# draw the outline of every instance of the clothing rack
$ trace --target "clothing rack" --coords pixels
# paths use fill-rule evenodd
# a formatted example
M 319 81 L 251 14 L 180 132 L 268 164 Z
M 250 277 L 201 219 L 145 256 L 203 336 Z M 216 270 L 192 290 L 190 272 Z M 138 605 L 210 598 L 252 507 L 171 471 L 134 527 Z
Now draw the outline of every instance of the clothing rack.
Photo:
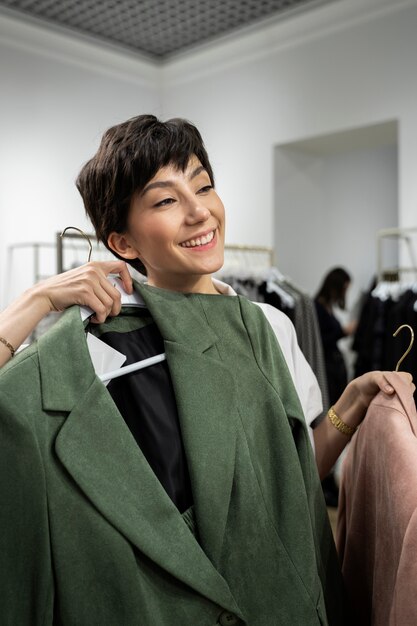
M 6 268 L 4 286 L 4 290 L 1 294 L 2 306 L 8 303 L 15 297 L 25 288 L 29 287 L 43 279 L 49 277 L 53 272 L 48 271 L 50 266 L 50 261 L 53 260 L 55 244 L 48 242 L 37 242 L 21 242 L 12 244 L 7 247 Z M 24 272 L 24 281 L 20 285 L 17 279 L 19 275 L 19 270 Z
M 417 232 L 417 227 L 408 227 L 404 228 L 396 228 L 382 229 L 377 232 L 377 269 L 378 283 L 384 280 L 386 275 L 391 276 L 399 275 L 402 272 L 415 272 L 417 276 L 417 261 L 413 244 L 412 234 Z M 409 255 L 412 265 L 411 267 L 403 267 L 399 266 L 395 268 L 384 269 L 382 249 L 382 241 L 387 238 L 395 238 L 402 240 L 406 243 Z
M 227 244 L 225 247 L 225 257 L 226 263 L 231 260 L 238 262 L 246 261 L 250 258 L 250 262 L 254 263 L 257 267 L 261 265 L 268 269 L 274 266 L 274 252 L 273 248 L 265 246 L 259 246 L 235 244 Z M 85 236 L 79 233 L 66 232 L 64 237 L 61 237 L 61 233 L 57 231 L 56 236 L 57 268 L 57 273 L 63 272 L 66 268 L 64 262 L 64 239 L 74 240 L 75 244 L 71 246 L 72 249 L 85 250 L 87 255 L 86 236 L 89 239 L 93 247 L 93 256 L 98 250 L 101 254 L 109 252 L 98 241 L 95 235 L 87 233 Z
M 265 246 L 242 245 L 240 244 L 225 244 L 225 250 L 227 251 L 229 250 L 233 252 L 240 251 L 244 253 L 246 252 L 253 253 L 261 253 L 267 255 L 269 258 L 269 260 L 271 267 L 274 263 L 274 252 L 273 248 Z
M 263 271 L 268 270 L 274 266 L 274 252 L 273 248 L 265 246 L 261 246 L 234 244 L 225 244 L 225 260 L 223 268 L 220 271 L 221 274 L 229 273 L 238 270 L 256 270 Z

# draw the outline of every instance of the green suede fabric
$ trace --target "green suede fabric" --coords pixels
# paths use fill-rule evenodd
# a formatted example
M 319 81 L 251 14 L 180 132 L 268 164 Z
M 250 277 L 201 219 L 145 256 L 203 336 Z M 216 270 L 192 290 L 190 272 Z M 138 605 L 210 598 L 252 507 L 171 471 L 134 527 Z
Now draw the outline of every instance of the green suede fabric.
M 88 324 L 88 332 L 97 337 L 106 332 L 118 332 L 120 333 L 134 331 L 153 323 L 153 321 L 146 308 L 136 307 L 122 307 L 119 316 L 107 318 L 105 322 L 100 324 L 92 323 Z
M 52 624 L 69 626 L 214 626 L 232 614 L 237 624 L 253 626 L 336 625 L 344 623 L 340 576 L 317 473 L 300 405 L 276 339 L 259 308 L 240 297 L 184 295 L 136 285 L 163 336 L 175 392 L 193 489 L 198 542 L 154 475 L 103 384 L 96 378 L 87 348 L 78 306 L 68 310 L 57 324 L 35 344 L 9 362 L 0 372 L 0 532 L 0 624 L 7 626 L 34 626 Z

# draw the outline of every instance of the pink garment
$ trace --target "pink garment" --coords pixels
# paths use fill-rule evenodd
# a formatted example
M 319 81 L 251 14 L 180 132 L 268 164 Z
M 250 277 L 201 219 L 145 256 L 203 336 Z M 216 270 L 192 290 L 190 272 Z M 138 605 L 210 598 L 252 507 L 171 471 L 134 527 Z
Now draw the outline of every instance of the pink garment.
M 343 467 L 339 505 L 337 536 L 336 541 L 348 594 L 355 617 L 355 626 L 417 626 L 417 413 L 411 389 L 397 373 L 390 373 L 387 377 L 396 391 L 393 397 L 380 392 L 372 402 L 362 425 L 349 446 Z

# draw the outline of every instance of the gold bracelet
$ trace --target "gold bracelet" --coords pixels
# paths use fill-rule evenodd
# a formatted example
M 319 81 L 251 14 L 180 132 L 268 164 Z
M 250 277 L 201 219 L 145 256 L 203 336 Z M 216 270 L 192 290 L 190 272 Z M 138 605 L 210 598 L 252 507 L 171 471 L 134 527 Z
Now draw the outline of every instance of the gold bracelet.
M 356 431 L 357 427 L 350 426 L 343 421 L 336 413 L 334 410 L 334 407 L 331 407 L 327 414 L 333 426 L 342 433 L 350 438 L 351 438 Z
M 13 357 L 15 353 L 15 349 L 6 339 L 1 336 L 0 337 L 0 342 L 4 344 L 10 351 L 11 352 L 11 356 Z

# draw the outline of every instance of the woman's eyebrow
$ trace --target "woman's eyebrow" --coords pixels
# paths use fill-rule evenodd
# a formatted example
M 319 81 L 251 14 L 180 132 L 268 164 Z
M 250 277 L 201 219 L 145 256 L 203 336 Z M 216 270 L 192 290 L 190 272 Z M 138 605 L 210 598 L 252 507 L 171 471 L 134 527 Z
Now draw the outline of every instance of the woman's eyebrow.
M 147 185 L 142 191 L 140 195 L 143 196 L 150 190 L 156 188 L 162 188 L 173 187 L 176 182 L 169 180 L 166 181 L 156 181 Z M 196 169 L 192 171 L 188 178 L 191 180 L 201 173 L 203 171 L 205 171 L 205 167 L 201 165 L 196 168 Z
M 163 188 L 170 187 L 174 186 L 174 182 L 169 180 L 165 181 L 157 181 L 153 183 L 149 183 L 142 191 L 140 195 L 143 196 L 150 190 L 156 188 Z
M 191 174 L 190 173 L 189 180 L 191 180 L 194 178 L 203 171 L 205 171 L 205 167 L 203 165 L 199 165 Z

